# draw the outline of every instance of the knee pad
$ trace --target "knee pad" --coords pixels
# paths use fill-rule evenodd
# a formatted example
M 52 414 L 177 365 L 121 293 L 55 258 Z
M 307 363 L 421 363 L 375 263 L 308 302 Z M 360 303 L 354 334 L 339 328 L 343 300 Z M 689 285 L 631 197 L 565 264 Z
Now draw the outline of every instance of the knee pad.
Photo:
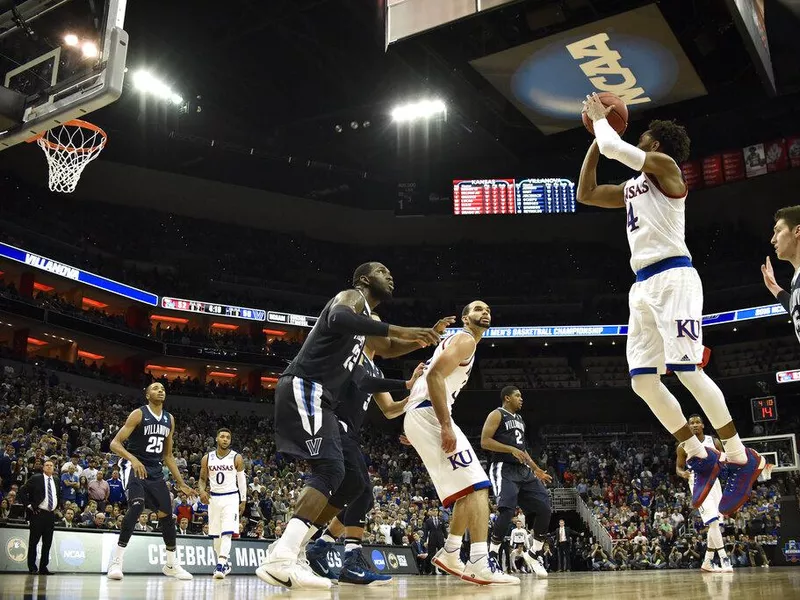
M 342 524 L 346 527 L 364 527 L 367 514 L 374 503 L 374 497 L 371 489 L 366 485 L 362 492 L 353 500 L 348 504 L 347 508 L 342 516 Z
M 335 507 L 341 508 L 351 503 L 361 495 L 366 487 L 363 474 L 352 470 L 345 470 L 343 478 L 341 483 L 329 500 L 329 504 Z
M 344 463 L 340 460 L 321 459 L 319 460 L 310 461 L 311 474 L 307 480 L 306 485 L 322 493 L 329 499 L 335 491 L 339 489 L 344 479 L 345 473 Z
M 502 542 L 504 537 L 513 518 L 515 510 L 511 508 L 504 507 L 499 509 L 492 533 L 492 541 L 498 544 Z
M 177 535 L 175 519 L 171 514 L 158 520 L 162 534 L 162 537 L 165 543 L 167 550 L 174 550 L 176 547 L 176 541 Z

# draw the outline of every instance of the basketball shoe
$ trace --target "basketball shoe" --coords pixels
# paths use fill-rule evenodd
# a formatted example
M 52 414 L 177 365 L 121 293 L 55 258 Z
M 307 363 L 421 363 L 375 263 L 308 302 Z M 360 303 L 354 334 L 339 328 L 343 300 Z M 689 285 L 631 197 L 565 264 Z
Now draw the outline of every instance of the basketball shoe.
M 457 577 L 461 578 L 464 572 L 465 563 L 461 561 L 460 554 L 460 548 L 452 552 L 448 552 L 445 548 L 441 548 L 434 557 L 431 562 L 437 567 L 448 573 Z
M 754 483 L 766 466 L 766 460 L 752 448 L 746 448 L 747 462 L 741 465 L 729 462 L 725 464 L 728 476 L 723 489 L 722 498 L 719 505 L 719 512 L 728 518 L 737 511 L 748 499 Z
M 193 579 L 192 574 L 187 571 L 179 564 L 175 564 L 171 565 L 167 564 L 162 567 L 162 573 L 167 576 L 175 578 L 181 580 L 189 580 Z
M 263 581 L 271 585 L 292 589 L 329 589 L 333 586 L 331 580 L 319 576 L 313 572 L 305 558 L 301 560 L 299 556 L 291 553 L 287 554 L 271 547 L 268 551 L 266 560 L 256 570 L 256 575 Z
M 699 508 L 705 500 L 720 472 L 720 454 L 716 449 L 710 448 L 706 448 L 708 457 L 702 458 L 695 456 L 687 460 L 687 465 L 691 468 L 695 475 L 695 479 L 692 494 L 692 504 L 693 508 Z
M 474 562 L 470 560 L 464 565 L 464 572 L 461 578 L 471 583 L 479 585 L 520 585 L 520 579 L 514 576 L 503 573 L 496 561 L 487 555 Z
M 338 569 L 331 567 L 328 561 L 328 555 L 331 550 L 335 551 L 334 544 L 330 542 L 325 541 L 320 538 L 312 544 L 308 546 L 305 552 L 305 556 L 312 571 L 321 577 L 333 580 L 338 580 L 340 573 Z
M 345 553 L 345 560 L 339 578 L 339 582 L 343 584 L 360 585 L 365 585 L 375 587 L 388 584 L 393 580 L 391 576 L 380 574 L 372 571 L 364 558 L 360 548 L 356 548 Z

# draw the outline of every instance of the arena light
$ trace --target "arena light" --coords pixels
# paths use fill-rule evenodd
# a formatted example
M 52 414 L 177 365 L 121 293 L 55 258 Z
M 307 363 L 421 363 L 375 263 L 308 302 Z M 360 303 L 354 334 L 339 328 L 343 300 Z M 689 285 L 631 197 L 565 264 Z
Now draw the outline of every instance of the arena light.
M 27 342 L 29 345 L 40 346 L 38 347 L 44 346 L 48 344 L 48 342 L 36 338 L 30 337 L 27 338 Z
M 441 99 L 428 99 L 395 107 L 391 113 L 392 117 L 395 122 L 408 122 L 425 119 L 429 119 L 439 115 L 446 114 L 446 104 Z
M 271 377 L 263 376 L 260 378 L 262 382 L 275 383 L 279 382 L 277 377 Z
M 180 317 L 175 317 L 164 315 L 159 315 L 155 314 L 148 317 L 153 321 L 157 321 L 170 323 L 187 324 L 189 321 L 189 319 Z
M 235 373 L 215 371 L 213 371 L 207 374 L 211 377 L 228 378 L 234 378 L 237 376 Z
M 105 356 L 97 354 L 82 350 L 78 350 L 77 354 L 79 357 L 92 360 L 100 360 L 105 358 Z
M 267 335 L 272 335 L 278 337 L 280 337 L 286 335 L 286 331 L 265 328 L 265 329 L 261 330 Z
M 182 105 L 184 101 L 183 97 L 172 89 L 165 83 L 148 71 L 140 70 L 133 73 L 133 82 L 136 89 L 143 93 L 149 94 L 166 101 L 168 101 L 175 105 Z
M 53 287 L 42 283 L 37 282 L 33 282 L 33 289 L 38 290 L 36 291 L 50 292 L 54 289 Z
M 99 50 L 96 43 L 91 41 L 85 41 L 81 47 L 81 51 L 84 58 L 96 58 L 99 54 Z
M 224 323 L 216 322 L 212 323 L 210 327 L 214 329 L 231 330 L 237 330 L 239 327 L 239 325 Z
M 77 35 L 69 33 L 64 36 L 64 41 L 65 45 L 72 47 L 77 47 L 79 43 L 79 39 Z
M 182 373 L 187 372 L 185 368 L 169 366 L 164 366 L 152 364 L 145 365 L 145 370 L 158 371 L 178 373 Z
M 91 307 L 100 309 L 108 307 L 108 304 L 98 301 L 88 297 L 82 297 L 82 304 L 86 305 Z

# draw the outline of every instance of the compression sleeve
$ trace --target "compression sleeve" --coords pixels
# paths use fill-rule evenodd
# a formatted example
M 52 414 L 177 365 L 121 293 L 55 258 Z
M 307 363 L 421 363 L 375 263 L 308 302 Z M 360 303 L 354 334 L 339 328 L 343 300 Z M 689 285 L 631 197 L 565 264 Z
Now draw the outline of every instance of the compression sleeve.
M 784 308 L 788 312 L 790 312 L 790 294 L 785 290 L 781 290 L 776 298 L 778 301 Z
M 353 381 L 361 392 L 370 394 L 395 391 L 407 391 L 406 382 L 405 380 L 388 379 L 380 377 L 376 377 L 370 376 L 365 368 L 361 365 L 357 365 L 353 373 Z
M 594 131 L 600 153 L 607 158 L 616 160 L 636 171 L 641 171 L 644 166 L 646 155 L 645 151 L 624 141 L 604 118 L 594 122 Z
M 327 320 L 328 325 L 333 331 L 338 333 L 382 337 L 388 337 L 389 324 L 377 321 L 365 316 L 356 314 L 350 307 L 342 305 L 337 305 L 330 310 Z
M 247 488 L 246 477 L 244 471 L 237 471 L 237 485 L 239 493 L 240 502 L 245 502 L 247 498 Z

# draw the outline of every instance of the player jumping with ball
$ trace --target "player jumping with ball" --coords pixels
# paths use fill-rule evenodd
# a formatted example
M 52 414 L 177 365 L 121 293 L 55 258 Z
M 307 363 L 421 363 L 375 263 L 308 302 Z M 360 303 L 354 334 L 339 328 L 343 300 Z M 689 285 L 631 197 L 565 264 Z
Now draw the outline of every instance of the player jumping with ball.
M 635 146 L 623 141 L 605 118 L 613 108 L 605 106 L 595 93 L 584 100 L 584 112 L 593 122 L 596 139 L 591 145 L 582 165 L 577 194 L 579 203 L 606 208 L 625 208 L 627 213 L 627 235 L 631 252 L 631 266 L 637 278 L 629 293 L 630 314 L 626 350 L 633 390 L 644 400 L 662 424 L 682 445 L 695 478 L 692 499 L 694 509 L 701 506 L 717 479 L 722 464 L 721 455 L 715 448 L 707 448 L 692 433 L 678 401 L 661 381 L 660 375 L 669 369 L 694 396 L 722 440 L 729 475 L 719 505 L 719 512 L 729 517 L 747 500 L 754 482 L 766 465 L 765 459 L 752 449 L 744 446 L 737 432 L 721 390 L 699 366 L 703 357 L 702 328 L 703 289 L 685 241 L 685 205 L 687 189 L 678 164 L 688 158 L 690 141 L 685 129 L 673 121 L 652 121 Z M 597 185 L 596 170 L 600 154 L 624 164 L 640 174 L 620 185 Z

